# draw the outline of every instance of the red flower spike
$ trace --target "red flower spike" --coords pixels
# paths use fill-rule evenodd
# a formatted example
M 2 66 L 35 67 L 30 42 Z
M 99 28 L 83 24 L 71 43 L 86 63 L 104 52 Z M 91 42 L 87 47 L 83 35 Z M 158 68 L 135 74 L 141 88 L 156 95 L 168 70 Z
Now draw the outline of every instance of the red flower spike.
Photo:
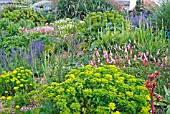
M 143 84 L 148 90 L 150 94 L 151 100 L 151 106 L 152 114 L 154 114 L 154 90 L 156 86 L 156 80 L 157 76 L 161 73 L 158 71 L 157 71 L 153 74 L 148 74 L 147 76 L 149 80 L 150 81 L 146 80 Z M 156 101 L 159 102 L 160 101 L 162 97 L 161 96 L 157 94 L 156 97 Z

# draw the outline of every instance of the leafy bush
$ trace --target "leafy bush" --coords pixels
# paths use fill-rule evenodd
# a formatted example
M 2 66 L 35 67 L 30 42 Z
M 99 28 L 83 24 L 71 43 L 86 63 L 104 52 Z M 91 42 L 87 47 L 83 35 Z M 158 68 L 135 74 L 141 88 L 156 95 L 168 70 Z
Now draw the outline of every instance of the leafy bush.
M 22 19 L 27 19 L 32 20 L 35 24 L 36 22 L 36 26 L 37 25 L 41 23 L 45 23 L 47 21 L 40 12 L 36 12 L 32 9 L 28 8 L 23 8 L 25 9 L 15 10 L 11 12 L 9 11 L 6 13 L 4 15 L 5 18 L 9 18 L 9 20 L 14 22 L 18 22 Z
M 142 85 L 144 81 L 145 80 L 135 78 L 134 76 L 123 73 L 119 68 L 117 68 L 113 65 L 106 65 L 98 68 L 87 65 L 88 66 L 77 68 L 79 69 L 72 69 L 65 77 L 65 81 L 60 83 L 54 82 L 53 81 L 51 86 L 44 85 L 42 90 L 39 90 L 43 92 L 37 96 L 36 95 L 37 99 L 36 100 L 37 102 L 41 95 L 48 101 L 49 100 L 53 102 L 54 103 L 54 107 L 58 108 L 59 112 L 62 113 L 116 113 L 114 114 L 121 113 L 130 113 L 149 114 L 149 110 L 150 108 L 149 104 L 150 97 L 148 92 L 146 88 Z M 32 96 L 33 91 L 29 94 Z
M 16 68 L 15 70 L 7 72 L 2 72 L 2 74 L 0 76 L 0 95 L 4 96 L 13 95 L 14 95 L 15 92 L 20 91 L 27 91 L 27 92 L 33 89 L 33 79 L 32 75 L 33 73 L 29 70 L 28 70 L 23 67 L 19 67 L 21 68 Z
M 15 48 L 21 49 L 22 47 L 26 47 L 24 48 L 28 47 L 28 46 L 30 39 L 25 35 L 21 35 L 23 36 L 15 36 L 3 38 L 1 43 L 3 44 L 1 46 L 0 44 L 0 48 L 2 48 L 6 51 L 5 52 L 9 51 L 13 48 L 17 49 Z
M 97 40 L 98 39 L 99 41 L 103 41 L 101 37 L 103 35 L 101 34 L 106 35 L 107 32 L 111 32 L 109 33 L 114 34 L 116 33 L 111 31 L 123 31 L 121 30 L 125 28 L 121 28 L 125 26 L 128 24 L 125 20 L 123 16 L 117 13 L 117 12 L 113 10 L 111 11 L 107 11 L 103 13 L 101 12 L 93 12 L 87 15 L 83 21 L 85 22 L 78 25 L 78 27 L 79 37 L 83 40 L 91 44 L 93 42 Z M 111 38 L 109 41 L 112 40 Z
M 10 22 L 9 18 L 2 18 L 0 21 L 0 29 L 2 30 L 6 30 L 7 26 L 11 23 Z
M 18 23 L 20 27 L 24 27 L 25 28 L 30 29 L 34 27 L 35 27 L 35 23 L 31 20 L 27 19 L 21 19 Z
M 57 3 L 56 8 L 56 12 L 55 10 L 56 16 L 58 19 L 65 18 L 76 18 L 83 19 L 86 15 L 87 13 L 91 12 L 95 12 L 99 11 L 104 12 L 108 10 L 113 10 L 114 8 L 113 4 L 109 3 L 104 0 L 59 0 Z
M 4 17 L 4 13 L 11 12 L 15 10 L 20 10 L 21 8 L 17 5 L 11 4 L 6 5 L 1 11 L 0 9 L 1 14 L 0 12 L 0 17 L 3 18 Z

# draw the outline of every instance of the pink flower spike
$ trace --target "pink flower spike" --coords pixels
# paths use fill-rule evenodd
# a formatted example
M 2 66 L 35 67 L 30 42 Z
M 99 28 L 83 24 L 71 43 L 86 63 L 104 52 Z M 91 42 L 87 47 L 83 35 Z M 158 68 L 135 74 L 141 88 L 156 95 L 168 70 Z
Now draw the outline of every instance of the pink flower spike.
M 157 59 L 158 63 L 161 63 L 161 61 L 158 57 L 158 61 Z
M 128 55 L 129 54 L 125 55 L 125 59 L 128 61 L 129 60 Z
M 94 66 L 94 64 L 92 60 L 89 62 L 89 65 Z
M 146 56 L 144 52 L 144 60 L 145 58 L 147 62 L 148 61 Z
M 96 58 L 94 54 L 92 54 L 92 58 L 95 59 Z
M 149 55 L 149 51 L 147 49 L 146 56 L 147 58 Z
M 104 57 L 105 59 L 108 58 L 108 54 L 107 51 L 103 51 Z
M 131 48 L 131 44 L 129 43 L 127 47 L 129 51 Z
M 167 55 L 164 59 L 164 67 L 168 66 L 167 65 Z
M 148 65 L 147 64 L 147 61 L 144 57 L 143 62 L 144 66 Z
M 138 56 L 134 55 L 134 62 L 136 62 L 137 57 Z
M 157 54 L 158 56 L 160 53 L 160 49 L 158 49 Z
M 127 48 L 126 46 L 124 52 L 127 54 L 128 53 Z
M 124 60 L 121 58 L 120 59 L 123 67 L 124 66 L 125 66 Z
M 109 63 L 109 59 L 107 57 L 106 62 L 107 66 Z
M 109 58 L 112 58 L 112 54 L 113 55 L 111 51 L 109 54 Z
M 132 55 L 133 54 L 133 50 L 130 50 L 130 54 Z
M 136 46 L 134 44 L 133 49 L 136 49 Z
M 96 52 L 96 57 L 99 58 L 100 56 L 99 52 L 97 50 Z
M 116 55 L 120 54 L 118 53 L 120 52 L 116 51 Z
M 136 40 L 134 38 L 134 44 L 136 44 Z
M 100 65 L 100 58 L 98 58 L 98 65 Z
M 129 60 L 128 59 L 128 64 L 131 65 L 131 61 Z

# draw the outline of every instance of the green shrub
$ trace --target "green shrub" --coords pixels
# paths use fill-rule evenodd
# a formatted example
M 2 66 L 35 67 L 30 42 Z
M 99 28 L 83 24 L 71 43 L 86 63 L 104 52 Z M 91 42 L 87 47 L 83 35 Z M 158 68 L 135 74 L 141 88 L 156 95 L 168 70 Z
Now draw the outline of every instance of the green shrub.
M 34 26 L 35 28 L 35 24 L 32 20 L 26 19 L 21 19 L 18 23 L 20 27 L 22 27 L 28 29 L 32 29 Z
M 33 89 L 33 79 L 32 75 L 33 73 L 29 70 L 28 70 L 23 67 L 19 67 L 21 68 L 16 68 L 15 70 L 7 72 L 2 72 L 2 74 L 0 76 L 0 96 L 5 96 L 14 95 L 14 93 L 19 91 L 23 91 L 27 92 Z
M 3 18 L 4 17 L 4 13 L 7 13 L 8 11 L 11 12 L 15 10 L 20 10 L 21 8 L 17 5 L 11 4 L 6 5 L 1 11 L 0 9 L 0 18 Z
M 58 19 L 65 18 L 74 18 L 83 19 L 86 15 L 87 13 L 91 12 L 95 12 L 99 11 L 104 12 L 108 10 L 113 10 L 114 8 L 114 6 L 110 3 L 109 3 L 104 0 L 60 0 L 57 2 L 56 9 L 56 15 Z
M 43 92 L 36 97 L 43 96 L 47 101 L 49 100 L 53 102 L 55 107 L 59 109 L 59 113 L 63 114 L 78 113 L 83 113 L 92 114 L 97 113 L 102 114 L 106 113 L 107 114 L 111 113 L 118 114 L 120 113 L 125 114 L 131 114 L 135 113 L 142 114 L 149 114 L 150 107 L 150 103 L 149 102 L 150 98 L 149 94 L 147 90 L 143 85 L 144 80 L 135 78 L 134 76 L 123 73 L 119 68 L 117 68 L 113 65 L 105 65 L 101 67 L 96 68 L 89 65 L 86 65 L 88 66 L 77 68 L 79 69 L 72 69 L 65 77 L 65 81 L 60 83 L 54 82 L 52 82 L 52 85 L 48 86 L 43 86 L 43 90 L 39 90 Z
M 29 35 L 28 37 L 25 35 L 21 35 L 23 36 L 14 36 L 10 37 L 12 36 L 4 38 L 3 37 L 1 44 L 3 45 L 0 45 L 0 48 L 4 49 L 5 52 L 7 52 L 11 50 L 13 48 L 18 49 L 22 49 L 22 47 L 27 48 L 29 43 L 29 41 L 32 41 L 28 39 Z
M 125 28 L 124 25 L 125 27 L 128 23 L 125 20 L 123 16 L 117 13 L 117 12 L 113 10 L 111 11 L 107 11 L 103 13 L 101 12 L 93 12 L 87 15 L 83 21 L 85 22 L 78 25 L 78 28 L 79 38 L 83 38 L 81 39 L 83 40 L 90 43 L 91 46 L 91 43 L 97 40 L 102 41 L 106 39 L 104 39 L 102 40 L 101 36 L 105 34 L 109 31 L 111 31 L 112 32 L 109 33 L 114 34 L 116 33 L 112 31 L 117 31 L 116 30 L 120 32 Z M 109 36 L 111 36 L 110 34 Z
M 45 23 L 47 21 L 40 12 L 36 12 L 32 9 L 28 8 L 23 8 L 25 9 L 15 10 L 11 12 L 9 11 L 6 13 L 4 15 L 5 18 L 9 18 L 9 20 L 14 22 L 18 22 L 22 19 L 27 19 L 32 20 L 35 24 L 36 22 L 36 26 L 37 25 L 41 23 Z
M 10 22 L 9 18 L 2 18 L 0 21 L 0 29 L 2 30 L 6 30 L 7 26 L 11 23 Z

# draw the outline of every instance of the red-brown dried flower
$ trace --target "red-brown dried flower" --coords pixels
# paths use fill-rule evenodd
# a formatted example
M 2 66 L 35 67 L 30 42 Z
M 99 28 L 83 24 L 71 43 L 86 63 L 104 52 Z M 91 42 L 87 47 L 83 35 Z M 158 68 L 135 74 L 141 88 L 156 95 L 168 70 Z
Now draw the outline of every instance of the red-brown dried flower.
M 156 94 L 156 101 L 159 102 L 160 102 L 162 98 L 163 97 L 158 94 Z

